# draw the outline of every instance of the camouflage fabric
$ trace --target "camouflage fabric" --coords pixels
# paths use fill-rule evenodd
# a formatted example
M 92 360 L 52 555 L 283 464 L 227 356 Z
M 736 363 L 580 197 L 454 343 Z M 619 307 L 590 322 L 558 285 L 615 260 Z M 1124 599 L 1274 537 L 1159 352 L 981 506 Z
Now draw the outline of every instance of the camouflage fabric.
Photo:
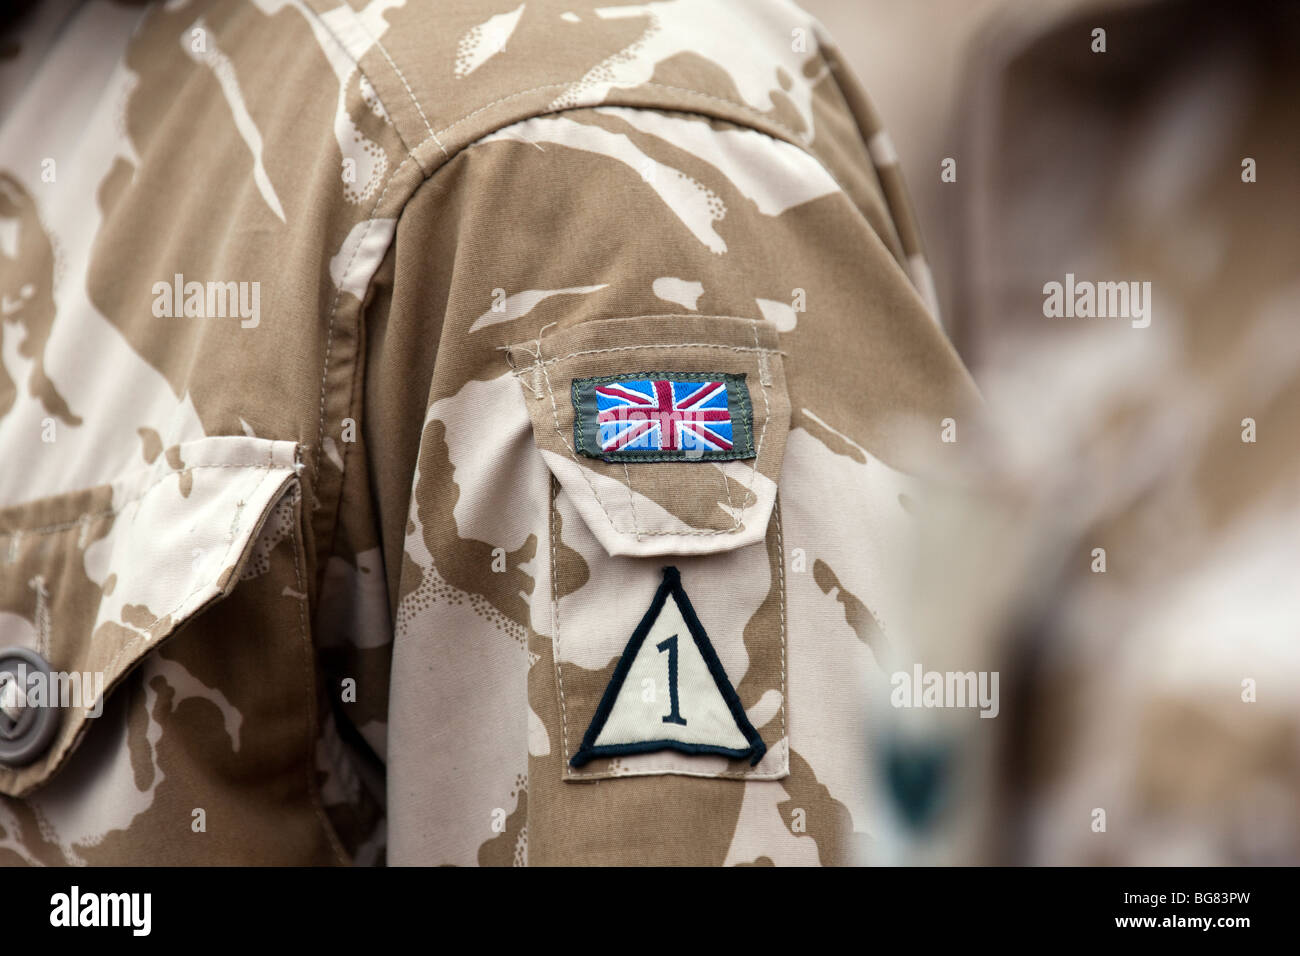
M 900 553 L 909 535 L 907 418 L 937 425 L 970 407 L 974 390 L 936 320 L 927 270 L 887 136 L 815 21 L 785 2 L 351 2 L 44 3 L 10 27 L 0 66 L 0 460 L 0 645 L 37 649 L 57 673 L 103 673 L 102 693 L 62 710 L 53 746 L 27 766 L 0 768 L 0 860 L 10 863 L 838 863 L 867 860 L 874 830 L 869 727 L 875 654 L 900 611 Z M 759 763 L 672 750 L 570 764 L 626 643 L 667 567 L 673 565 L 766 752 Z M 634 373 L 745 377 L 755 455 L 731 460 L 606 462 L 575 449 L 573 382 Z

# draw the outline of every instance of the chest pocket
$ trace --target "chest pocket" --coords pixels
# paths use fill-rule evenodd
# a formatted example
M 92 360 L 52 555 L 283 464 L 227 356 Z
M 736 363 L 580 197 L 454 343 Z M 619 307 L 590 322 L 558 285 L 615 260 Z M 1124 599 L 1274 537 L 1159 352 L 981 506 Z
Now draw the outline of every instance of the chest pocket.
M 315 694 L 304 608 L 296 443 L 241 437 L 209 437 L 171 447 L 110 483 L 0 510 L 0 785 L 5 862 L 54 863 L 141 863 L 330 858 L 333 854 L 312 806 L 309 764 Z
M 528 407 L 536 444 L 550 471 L 549 555 L 554 667 L 552 688 L 529 676 L 533 712 L 554 714 L 564 780 L 660 774 L 771 780 L 788 774 L 785 583 L 778 483 L 790 413 L 781 357 L 772 323 L 717 316 L 650 316 L 582 323 L 509 350 Z

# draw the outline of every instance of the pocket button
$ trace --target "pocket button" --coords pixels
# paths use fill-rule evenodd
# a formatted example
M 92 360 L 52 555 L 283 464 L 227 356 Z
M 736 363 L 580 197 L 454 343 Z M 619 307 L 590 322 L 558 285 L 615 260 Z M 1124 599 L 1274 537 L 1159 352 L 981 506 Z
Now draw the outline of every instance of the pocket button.
M 54 737 L 58 722 L 55 702 L 46 698 L 50 687 L 50 667 L 39 653 L 20 647 L 10 647 L 0 652 L 0 764 L 13 767 L 30 764 L 46 751 Z M 34 703 L 30 701 L 32 685 L 42 681 L 47 693 Z

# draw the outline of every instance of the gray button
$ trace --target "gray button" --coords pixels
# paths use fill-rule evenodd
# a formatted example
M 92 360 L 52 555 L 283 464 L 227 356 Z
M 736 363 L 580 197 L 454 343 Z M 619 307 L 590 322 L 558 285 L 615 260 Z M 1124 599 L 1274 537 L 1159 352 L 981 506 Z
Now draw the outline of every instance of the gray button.
M 50 700 L 50 668 L 44 658 L 33 651 L 18 646 L 0 650 L 0 765 L 15 767 L 29 764 L 43 754 L 53 740 L 58 724 L 57 701 Z M 41 693 L 31 693 L 40 684 Z

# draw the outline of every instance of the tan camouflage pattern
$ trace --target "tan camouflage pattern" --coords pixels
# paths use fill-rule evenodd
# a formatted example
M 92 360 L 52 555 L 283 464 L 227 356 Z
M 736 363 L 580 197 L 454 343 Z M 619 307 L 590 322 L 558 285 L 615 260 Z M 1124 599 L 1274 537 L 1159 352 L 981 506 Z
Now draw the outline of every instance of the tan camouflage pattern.
M 935 320 L 926 268 L 887 137 L 816 23 L 786 2 L 522 3 L 243 2 L 44 4 L 7 28 L 18 44 L 0 63 L 1 457 L 0 528 L 9 557 L 0 586 L 1 644 L 43 648 L 54 669 L 108 671 L 104 716 L 63 715 L 57 747 L 29 768 L 0 772 L 0 842 L 6 862 L 127 863 L 773 864 L 865 862 L 875 832 L 869 719 L 877 643 L 898 617 L 910 486 L 905 416 L 936 423 L 972 406 L 970 382 Z M 768 753 L 758 765 L 669 752 L 567 765 L 665 564 L 674 565 Z M 613 465 L 572 455 L 572 378 L 654 368 L 744 373 L 754 404 L 757 457 L 739 461 Z M 234 300 L 256 281 L 257 314 L 207 314 Z M 173 281 L 182 286 L 172 311 L 158 302 Z

